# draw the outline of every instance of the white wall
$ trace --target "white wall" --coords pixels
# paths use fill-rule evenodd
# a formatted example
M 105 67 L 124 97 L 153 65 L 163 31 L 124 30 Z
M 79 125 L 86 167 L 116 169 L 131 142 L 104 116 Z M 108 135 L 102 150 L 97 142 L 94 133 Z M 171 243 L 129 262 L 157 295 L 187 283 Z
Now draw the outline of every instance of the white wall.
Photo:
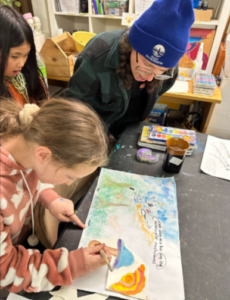
M 216 104 L 213 115 L 210 122 L 207 132 L 207 134 L 215 136 L 226 139 L 230 139 L 230 78 L 224 78 L 223 77 L 221 86 L 222 102 L 221 104 Z
M 42 26 L 42 30 L 46 37 L 51 37 L 50 21 L 49 18 L 47 0 L 46 0 L 32 0 L 32 4 L 34 13 L 34 16 L 38 16 L 41 20 Z M 48 0 L 48 1 L 52 1 L 50 0 Z

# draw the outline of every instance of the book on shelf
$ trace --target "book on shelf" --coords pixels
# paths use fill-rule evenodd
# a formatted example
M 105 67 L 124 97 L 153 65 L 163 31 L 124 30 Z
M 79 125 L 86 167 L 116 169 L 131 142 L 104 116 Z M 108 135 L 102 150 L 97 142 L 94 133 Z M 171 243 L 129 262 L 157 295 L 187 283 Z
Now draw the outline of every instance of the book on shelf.
M 100 2 L 101 1 L 97 0 L 96 1 L 98 12 L 98 14 L 101 14 L 101 7 Z
M 93 6 L 94 6 L 94 10 L 95 14 L 98 14 L 98 10 L 96 0 L 92 0 Z

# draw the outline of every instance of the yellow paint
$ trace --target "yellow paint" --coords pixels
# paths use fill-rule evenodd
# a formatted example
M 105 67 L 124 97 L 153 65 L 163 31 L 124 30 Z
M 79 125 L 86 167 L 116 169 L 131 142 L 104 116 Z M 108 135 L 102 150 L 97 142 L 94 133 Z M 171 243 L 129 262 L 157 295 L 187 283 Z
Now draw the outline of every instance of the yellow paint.
M 145 233 L 148 239 L 148 243 L 150 247 L 153 242 L 155 238 L 154 236 L 154 232 L 152 232 L 148 229 L 147 228 L 145 224 L 145 220 L 144 218 L 141 214 L 140 210 L 142 207 L 141 203 L 140 205 L 136 205 L 137 209 L 137 212 L 139 220 L 141 224 L 141 226 Z
M 120 281 L 113 284 L 109 287 L 109 289 L 126 295 L 135 295 L 139 293 L 144 289 L 145 285 L 145 267 L 143 264 L 133 273 L 129 273 L 123 276 L 122 277 Z
M 158 205 L 163 206 L 165 205 L 163 203 L 159 203 L 158 201 Z

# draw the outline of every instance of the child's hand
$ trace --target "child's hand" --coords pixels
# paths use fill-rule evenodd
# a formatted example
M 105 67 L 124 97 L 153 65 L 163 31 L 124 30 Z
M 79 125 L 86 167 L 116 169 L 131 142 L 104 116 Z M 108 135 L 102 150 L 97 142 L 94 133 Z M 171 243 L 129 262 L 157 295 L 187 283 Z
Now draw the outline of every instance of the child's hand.
M 62 198 L 57 198 L 59 199 L 55 199 L 49 206 L 49 210 L 51 214 L 55 217 L 61 222 L 74 222 L 81 227 L 84 228 L 86 227 L 75 214 L 74 211 L 74 206 L 72 201 L 68 199 Z
M 102 257 L 99 251 L 103 249 L 109 261 L 111 261 L 111 256 L 109 250 L 105 250 L 105 244 L 100 244 L 100 245 L 92 247 L 88 247 L 83 249 L 85 260 L 90 272 L 95 270 L 105 265 L 106 265 L 106 263 L 104 259 Z

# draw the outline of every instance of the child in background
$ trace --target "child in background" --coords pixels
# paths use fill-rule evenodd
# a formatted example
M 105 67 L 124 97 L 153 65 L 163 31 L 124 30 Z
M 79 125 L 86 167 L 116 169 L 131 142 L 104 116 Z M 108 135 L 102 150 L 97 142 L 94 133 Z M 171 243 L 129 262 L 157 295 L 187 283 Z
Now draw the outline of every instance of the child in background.
M 13 100 L 2 99 L 0 107 L 0 136 L 1 140 L 0 153 L 0 250 L 0 288 L 6 288 L 10 291 L 16 293 L 22 290 L 29 292 L 36 292 L 52 290 L 55 286 L 70 285 L 73 279 L 88 273 L 104 265 L 104 261 L 99 252 L 105 244 L 90 248 L 78 249 L 70 252 L 65 248 L 54 250 L 46 250 L 42 255 L 38 250 L 26 249 L 19 244 L 28 234 L 32 220 L 33 235 L 27 239 L 30 244 L 36 244 L 37 240 L 34 230 L 33 208 L 38 200 L 48 209 L 53 216 L 64 222 L 74 222 L 83 228 L 85 227 L 74 213 L 74 207 L 71 200 L 60 198 L 53 190 L 51 185 L 65 183 L 69 185 L 77 178 L 81 178 L 95 171 L 99 166 L 103 166 L 107 160 L 107 141 L 103 126 L 99 118 L 92 109 L 80 102 L 71 102 L 63 100 L 51 100 L 44 103 L 41 108 L 34 104 L 26 104 L 23 109 L 20 104 Z M 106 252 L 107 256 L 110 260 L 110 253 Z
M 0 98 L 5 97 L 11 97 L 23 106 L 26 103 L 35 103 L 39 105 L 40 101 L 48 98 L 47 92 L 47 88 L 43 79 L 42 80 L 42 75 L 37 65 L 36 56 L 36 52 L 33 34 L 29 25 L 19 13 L 7 5 L 0 5 Z

